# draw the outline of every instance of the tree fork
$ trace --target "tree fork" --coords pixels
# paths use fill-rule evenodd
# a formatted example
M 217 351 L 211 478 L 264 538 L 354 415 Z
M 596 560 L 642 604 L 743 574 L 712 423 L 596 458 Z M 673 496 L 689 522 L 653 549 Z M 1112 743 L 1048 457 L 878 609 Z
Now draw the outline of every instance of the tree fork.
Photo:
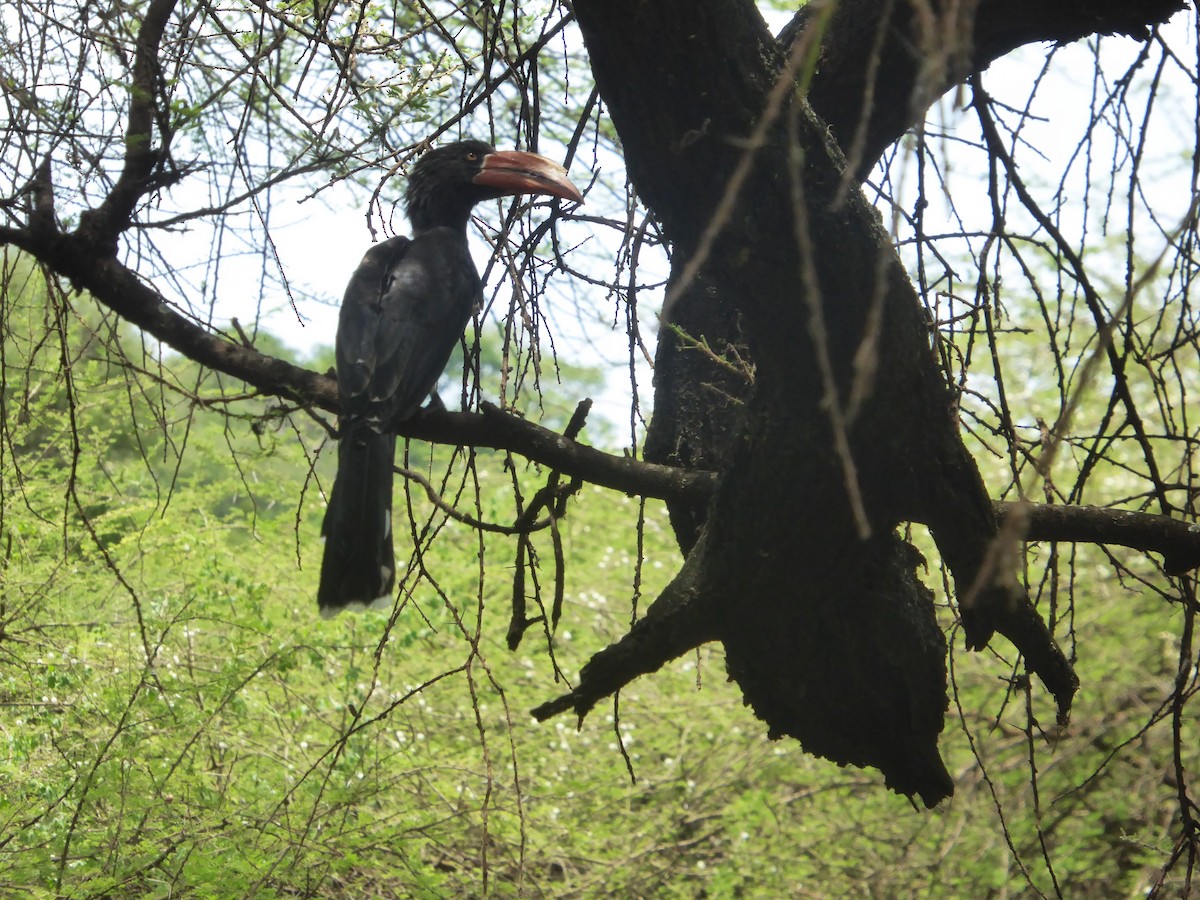
M 797 734 L 807 746 L 840 761 L 879 765 L 897 789 L 926 780 L 917 790 L 927 802 L 940 791 L 932 762 L 914 782 L 866 733 L 852 736 L 854 707 L 883 712 L 905 704 L 902 696 L 879 703 L 869 683 L 848 689 L 843 700 L 820 712 L 832 732 L 845 723 L 843 746 L 810 728 L 812 708 L 784 685 L 806 684 L 834 694 L 857 674 L 827 660 L 807 667 L 790 667 L 787 646 L 771 646 L 772 626 L 789 620 L 784 594 L 810 614 L 789 621 L 818 623 L 846 649 L 897 644 L 897 633 L 839 632 L 837 617 L 822 619 L 841 583 L 861 602 L 889 593 L 893 602 L 871 608 L 880 614 L 913 592 L 915 579 L 901 543 L 868 543 L 903 520 L 926 522 L 953 572 L 968 646 L 980 649 L 998 629 L 1017 646 L 1057 700 L 1060 720 L 1065 720 L 1078 680 L 1017 582 L 974 462 L 961 443 L 946 387 L 934 364 L 919 302 L 864 197 L 849 188 L 844 161 L 821 122 L 798 97 L 783 106 L 779 125 L 754 119 L 770 115 L 777 82 L 809 75 L 782 70 L 780 52 L 750 4 L 579 4 L 575 6 L 599 87 L 624 142 L 630 174 L 676 246 L 675 277 L 701 269 L 708 284 L 698 304 L 737 297 L 739 335 L 689 331 L 705 342 L 747 343 L 759 372 L 745 428 L 730 427 L 735 446 L 707 454 L 724 473 L 691 557 L 702 554 L 701 594 L 723 595 L 720 585 L 737 588 L 737 598 L 705 603 L 730 654 L 730 670 L 773 731 Z M 925 613 L 910 622 L 898 670 L 934 657 Z M 966 74 L 973 21 L 950 23 L 963 40 L 947 46 L 943 80 Z M 674 22 L 687 22 L 687 46 L 664 51 L 637 42 Z M 908 700 L 930 709 L 945 682 L 930 668 L 927 680 L 907 686 Z M 755 154 L 754 170 L 740 187 L 743 206 L 730 208 L 721 175 L 744 174 L 742 154 Z M 937 740 L 931 719 L 909 733 L 913 766 Z M 856 583 L 854 567 L 872 559 L 880 579 Z M 675 427 L 674 439 L 658 443 L 678 452 L 690 439 Z M 806 635 L 795 632 L 796 646 L 820 647 Z M 715 227 L 723 228 L 719 247 L 709 240 Z M 790 501 L 766 496 L 776 486 Z M 849 522 L 846 507 L 865 509 Z M 819 519 L 818 529 L 796 517 Z M 757 544 L 758 560 L 743 551 Z M 791 210 L 778 198 L 791 194 Z

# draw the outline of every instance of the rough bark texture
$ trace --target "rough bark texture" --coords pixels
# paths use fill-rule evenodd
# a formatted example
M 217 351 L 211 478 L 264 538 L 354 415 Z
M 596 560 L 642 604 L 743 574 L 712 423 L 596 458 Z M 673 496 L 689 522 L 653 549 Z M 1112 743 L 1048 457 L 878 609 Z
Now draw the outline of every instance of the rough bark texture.
M 845 161 L 830 134 L 849 140 L 855 172 L 861 172 L 953 81 L 1023 41 L 1105 31 L 1135 31 L 1179 8 L 1179 4 L 1058 6 L 1013 26 L 997 3 L 980 3 L 979 16 L 940 22 L 941 34 L 919 34 L 905 2 L 843 2 L 829 25 L 811 92 L 813 107 L 835 121 L 831 131 L 804 101 L 785 103 L 778 122 L 767 130 L 739 200 L 690 284 L 681 283 L 763 110 L 788 48 L 772 40 L 751 4 L 579 0 L 575 6 L 601 91 L 624 142 L 629 172 L 675 246 L 673 323 L 714 349 L 746 344 L 758 370 L 752 392 L 673 334 L 659 342 L 655 414 L 647 450 L 653 460 L 721 471 L 711 504 L 673 504 L 672 515 L 688 563 L 635 634 L 638 671 L 646 671 L 695 642 L 714 635 L 725 644 L 730 672 L 772 735 L 795 735 L 809 750 L 841 763 L 878 766 L 894 789 L 934 804 L 953 789 L 936 749 L 946 703 L 943 641 L 928 594 L 915 575 L 914 552 L 891 533 L 898 521 L 926 522 L 952 570 L 968 645 L 982 648 L 997 629 L 1015 644 L 1067 714 L 1077 680 L 1000 553 L 992 504 L 958 433 L 917 299 L 873 212 L 858 191 L 845 191 Z M 839 449 L 839 432 L 829 413 L 830 387 L 817 353 L 827 350 L 837 404 L 845 405 L 855 383 L 855 360 L 876 314 L 882 314 L 881 339 L 871 354 L 880 373 Z M 538 711 L 545 715 L 569 705 L 581 713 L 619 684 L 623 641 L 599 656 L 574 693 Z M 686 42 L 650 46 L 654 35 L 682 27 Z M 804 211 L 799 241 L 792 199 L 798 183 Z M 787 43 L 803 39 L 806 11 L 787 34 Z M 856 493 L 864 506 L 870 537 L 853 511 Z M 819 305 L 824 323 L 814 330 L 809 309 Z
M 979 0 L 975 18 L 942 26 L 940 31 L 923 35 L 907 0 L 841 0 L 824 32 L 808 95 L 812 107 L 850 156 L 855 179 L 864 179 L 885 149 L 924 116 L 925 105 L 968 73 L 983 70 L 1002 55 L 1023 44 L 1044 41 L 1072 41 L 1091 34 L 1120 34 L 1140 38 L 1187 5 L 1181 0 L 1143 0 L 1137 3 L 1027 0 Z M 648 460 L 719 471 L 729 456 L 727 435 L 737 433 L 746 390 L 697 352 L 680 351 L 679 342 L 667 332 L 657 347 L 655 411 L 645 449 Z M 723 296 L 702 274 L 693 285 L 678 294 L 671 315 L 688 334 L 718 347 L 745 344 L 735 299 Z M 672 518 L 684 549 L 695 541 L 695 530 L 703 519 L 703 505 L 672 504 Z M 821 6 L 806 5 L 779 35 L 781 51 L 801 39 Z M 960 35 L 955 43 L 942 35 Z M 688 261 L 677 254 L 680 269 Z M 932 41 L 940 50 L 926 51 Z

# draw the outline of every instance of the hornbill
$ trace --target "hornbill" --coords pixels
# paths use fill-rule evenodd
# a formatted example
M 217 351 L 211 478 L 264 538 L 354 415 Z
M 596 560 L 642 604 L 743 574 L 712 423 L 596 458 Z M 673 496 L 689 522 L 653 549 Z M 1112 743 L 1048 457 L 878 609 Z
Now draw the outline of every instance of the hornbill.
M 524 193 L 545 194 L 578 202 L 583 198 L 560 165 L 536 154 L 516 151 L 498 152 L 482 141 L 462 141 L 428 151 L 413 165 L 405 198 L 413 237 L 397 236 L 371 247 L 350 279 L 340 311 L 336 343 L 336 366 L 340 404 L 338 466 L 322 527 L 325 543 L 318 592 L 320 613 L 327 618 L 345 609 L 361 609 L 390 602 L 395 576 L 391 508 L 396 424 L 414 416 L 433 389 L 482 296 L 482 285 L 468 248 L 467 225 L 473 206 L 480 201 Z

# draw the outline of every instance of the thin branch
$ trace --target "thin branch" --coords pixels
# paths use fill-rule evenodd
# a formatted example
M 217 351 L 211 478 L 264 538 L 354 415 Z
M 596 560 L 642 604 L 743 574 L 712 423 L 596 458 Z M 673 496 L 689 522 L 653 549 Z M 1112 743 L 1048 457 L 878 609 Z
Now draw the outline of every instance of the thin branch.
M 129 226 L 135 206 L 146 192 L 168 182 L 153 178 L 153 171 L 165 158 L 168 135 L 160 135 L 162 147 L 153 147 L 153 128 L 159 116 L 158 100 L 163 90 L 161 66 L 158 57 L 159 48 L 177 0 L 151 0 L 138 34 L 129 90 L 130 103 L 125 138 L 125 154 L 122 172 L 103 203 L 81 217 L 79 233 L 95 246 L 104 248 L 110 255 L 116 255 L 116 237 Z

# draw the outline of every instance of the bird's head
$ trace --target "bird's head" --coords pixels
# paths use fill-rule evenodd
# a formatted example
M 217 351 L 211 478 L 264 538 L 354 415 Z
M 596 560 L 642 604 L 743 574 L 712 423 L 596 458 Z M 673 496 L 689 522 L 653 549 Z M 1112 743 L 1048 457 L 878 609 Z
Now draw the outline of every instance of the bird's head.
M 528 193 L 549 195 L 578 202 L 582 202 L 582 194 L 568 179 L 562 166 L 540 155 L 519 151 L 498 151 L 482 141 L 461 141 L 430 150 L 417 161 L 410 174 L 406 198 L 409 217 L 415 230 L 420 231 L 439 226 L 465 227 L 472 207 L 478 202 L 503 196 Z

